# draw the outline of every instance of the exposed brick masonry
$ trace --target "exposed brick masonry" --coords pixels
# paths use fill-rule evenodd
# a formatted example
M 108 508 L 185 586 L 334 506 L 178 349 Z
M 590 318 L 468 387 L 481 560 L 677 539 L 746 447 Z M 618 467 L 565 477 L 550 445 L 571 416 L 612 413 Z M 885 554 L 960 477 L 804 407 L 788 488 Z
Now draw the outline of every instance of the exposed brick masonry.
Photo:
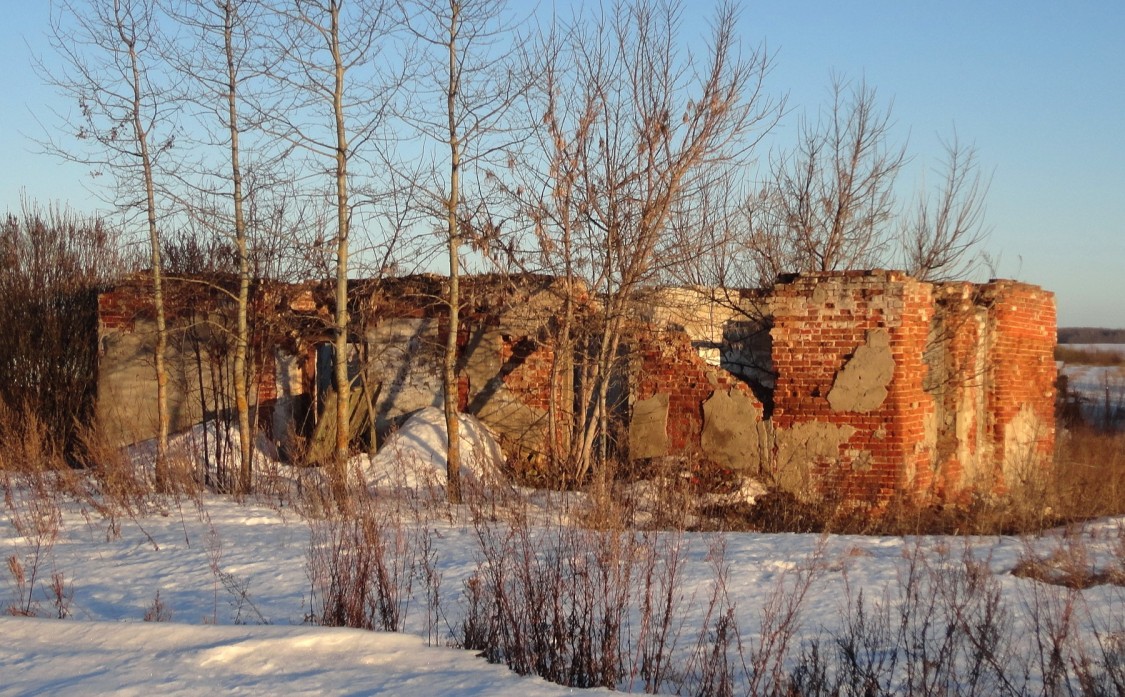
M 677 305 L 666 313 L 656 299 L 648 317 L 631 328 L 624 346 L 629 404 L 645 403 L 646 432 L 636 444 L 660 444 L 641 457 L 668 455 L 706 460 L 709 452 L 802 495 L 820 491 L 875 504 L 900 491 L 921 497 L 956 498 L 971 490 L 999 491 L 1048 460 L 1053 447 L 1055 307 L 1052 293 L 1014 281 L 929 284 L 892 270 L 798 275 L 780 280 L 766 302 L 758 296 L 752 312 L 719 305 L 713 295 L 696 288 L 667 293 Z M 466 362 L 459 385 L 462 406 L 488 416 L 513 439 L 542 443 L 550 400 L 552 365 L 557 355 L 547 328 L 559 295 L 552 279 L 531 276 L 496 293 L 492 277 L 467 278 L 461 343 Z M 98 379 L 107 396 L 126 388 L 142 395 L 149 373 L 137 367 L 151 330 L 150 280 L 142 274 L 99 296 L 100 335 L 110 370 Z M 423 276 L 355 284 L 353 317 L 371 327 L 398 317 L 406 324 L 387 335 L 438 343 L 447 329 L 439 277 Z M 321 337 L 331 312 L 320 285 L 270 286 L 257 296 L 258 313 L 281 326 L 284 336 Z M 728 356 L 745 348 L 727 338 L 750 317 L 756 326 L 771 326 L 772 346 L 753 349 L 772 356 L 772 371 L 738 377 L 700 356 Z M 170 314 L 222 316 L 225 302 L 199 285 L 170 284 Z M 258 399 L 264 405 L 279 398 L 279 385 L 270 364 L 276 349 L 293 352 L 291 346 L 256 345 Z M 395 369 L 411 371 L 411 401 L 439 403 L 429 392 L 441 386 L 429 373 L 429 361 L 400 362 Z M 139 421 L 130 411 L 148 407 L 118 401 L 123 425 Z M 772 398 L 772 411 L 766 411 L 754 391 Z M 757 314 L 768 301 L 768 317 Z
M 637 332 L 636 352 L 639 363 L 634 394 L 637 399 L 646 399 L 660 393 L 668 395 L 668 434 L 670 451 L 698 454 L 703 426 L 701 405 L 717 390 L 737 390 L 754 399 L 758 420 L 762 415 L 762 407 L 746 384 L 727 371 L 707 364 L 692 345 L 691 338 L 681 331 L 670 330 L 660 331 L 645 328 Z
M 776 429 L 788 429 L 807 422 L 853 427 L 854 432 L 841 447 L 837 458 L 812 464 L 824 484 L 843 491 L 845 496 L 863 499 L 885 495 L 910 483 L 916 470 L 925 465 L 929 454 L 923 444 L 926 418 L 933 405 L 923 392 L 924 363 L 922 359 L 932 313 L 930 286 L 895 272 L 804 275 L 777 286 L 771 303 L 773 318 L 773 362 L 778 375 L 772 420 Z M 882 404 L 867 412 L 833 410 L 827 397 L 840 370 L 875 329 L 888 333 L 895 369 Z

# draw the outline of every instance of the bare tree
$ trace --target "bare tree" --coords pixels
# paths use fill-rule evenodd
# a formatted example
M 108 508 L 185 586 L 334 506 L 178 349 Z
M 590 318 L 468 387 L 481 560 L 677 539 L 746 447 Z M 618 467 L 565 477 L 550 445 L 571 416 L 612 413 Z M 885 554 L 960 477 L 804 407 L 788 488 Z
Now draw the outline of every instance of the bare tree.
M 254 367 L 249 359 L 251 330 L 249 312 L 252 277 L 250 202 L 262 185 L 248 189 L 243 172 L 244 158 L 243 137 L 247 129 L 258 131 L 257 119 L 247 118 L 256 111 L 243 105 L 255 96 L 256 87 L 269 70 L 264 50 L 264 12 L 258 0 L 168 0 L 172 16 L 183 29 L 180 42 L 168 45 L 171 64 L 185 79 L 185 99 L 192 104 L 201 124 L 192 135 L 200 140 L 202 153 L 192 171 L 193 180 L 183 182 L 194 199 L 183 201 L 191 217 L 208 222 L 218 235 L 232 239 L 237 278 L 235 327 L 233 333 L 233 383 L 241 462 L 235 489 L 247 494 L 252 486 L 252 437 L 250 380 Z M 272 170 L 278 166 L 278 157 L 264 158 L 259 137 L 257 153 L 263 159 L 258 168 Z M 225 150 L 225 155 L 216 155 L 215 150 Z M 199 199 L 205 202 L 201 208 L 195 204 Z M 215 166 L 217 160 L 226 167 Z
M 545 271 L 562 280 L 558 299 L 562 306 L 551 340 L 554 346 L 549 387 L 546 452 L 551 472 L 565 472 L 564 463 L 569 463 L 575 434 L 573 379 L 580 288 L 585 285 L 581 271 L 588 266 L 578 257 L 578 239 L 587 219 L 579 197 L 579 166 L 589 154 L 597 112 L 591 92 L 581 93 L 566 57 L 572 55 L 579 43 L 570 33 L 578 34 L 582 28 L 579 24 L 564 32 L 556 26 L 521 54 L 522 72 L 536 78 L 523 103 L 530 134 L 527 159 L 518 169 L 525 175 L 506 189 L 531 225 L 532 252 L 512 253 L 517 266 Z
M 295 0 L 292 5 L 276 9 L 274 33 L 280 61 L 272 76 L 278 81 L 273 100 L 263 106 L 261 115 L 272 132 L 311 158 L 312 171 L 325 171 L 331 182 L 331 199 L 334 212 L 335 280 L 335 310 L 332 328 L 335 359 L 333 382 L 336 394 L 333 477 L 338 488 L 343 486 L 349 443 L 349 401 L 351 384 L 348 373 L 348 280 L 353 219 L 357 206 L 373 201 L 374 193 L 356 186 L 356 180 L 368 179 L 372 170 L 356 171 L 358 165 L 373 166 L 372 152 L 388 138 L 387 121 L 394 108 L 393 94 L 402 76 L 390 74 L 391 67 L 402 65 L 387 58 L 386 42 L 394 20 L 389 2 L 334 0 Z
M 983 205 L 989 186 L 980 173 L 975 149 L 964 145 L 955 137 L 944 144 L 946 157 L 943 168 L 938 171 L 941 181 L 934 192 L 921 191 L 915 204 L 912 217 L 908 218 L 903 228 L 901 242 L 904 268 L 916 278 L 931 281 L 942 281 L 965 277 L 984 260 L 979 250 L 987 235 L 983 225 Z
M 814 122 L 802 117 L 799 127 L 799 141 L 794 151 L 773 156 L 768 183 L 749 207 L 750 240 L 759 264 L 766 270 L 761 276 L 776 277 L 777 273 L 800 271 L 826 271 L 869 267 L 885 256 L 892 241 L 891 229 L 895 214 L 894 184 L 906 160 L 905 147 L 891 144 L 891 109 L 880 107 L 875 89 L 863 82 L 853 85 L 834 77 L 830 90 L 830 103 Z
M 830 91 L 830 101 L 815 122 L 801 118 L 796 149 L 773 156 L 765 185 L 745 201 L 739 232 L 723 250 L 723 262 L 730 262 L 719 282 L 735 277 L 768 286 L 781 273 L 843 270 L 900 264 L 911 274 L 923 280 L 944 280 L 970 272 L 982 259 L 979 249 L 986 236 L 982 224 L 983 203 L 988 187 L 979 172 L 976 151 L 955 139 L 944 144 L 946 158 L 939 170 L 940 183 L 932 191 L 921 190 L 910 211 L 903 209 L 896 194 L 897 180 L 908 159 L 906 144 L 897 144 L 892 137 L 891 106 L 881 106 L 875 89 L 862 82 L 855 85 L 834 77 Z
M 443 402 L 447 432 L 448 499 L 453 503 L 461 503 L 457 365 L 459 328 L 461 251 L 465 228 L 471 227 L 473 215 L 466 210 L 463 194 L 464 169 L 479 164 L 504 148 L 494 137 L 502 130 L 499 123 L 521 88 L 508 67 L 507 56 L 495 54 L 501 38 L 508 35 L 503 4 L 490 0 L 414 0 L 401 5 L 410 34 L 424 47 L 422 81 L 417 91 L 423 102 L 410 112 L 411 121 L 427 140 L 445 143 L 449 150 L 447 176 L 444 181 L 436 176 L 426 196 L 434 213 L 441 212 L 449 267 L 446 299 L 449 319 L 443 361 Z M 443 112 L 434 109 L 440 94 Z
M 761 87 L 771 61 L 761 49 L 742 54 L 736 39 L 736 12 L 731 4 L 718 8 L 706 50 L 688 57 L 678 40 L 684 4 L 638 0 L 615 4 L 609 13 L 577 18 L 561 37 L 555 36 L 532 54 L 527 68 L 536 76 L 529 113 L 543 124 L 537 141 L 544 150 L 535 182 L 513 188 L 530 212 L 543 267 L 561 272 L 571 297 L 564 302 L 563 341 L 578 329 L 573 303 L 586 292 L 601 302 L 585 306 L 592 320 L 584 323 L 589 332 L 575 340 L 577 390 L 567 457 L 572 477 L 578 481 L 608 456 L 609 390 L 633 297 L 644 284 L 656 281 L 699 250 L 696 239 L 684 232 L 683 221 L 698 218 L 700 197 L 737 166 L 746 163 L 754 146 L 778 118 L 780 104 L 766 97 Z M 556 410 L 566 414 L 570 408 L 560 404 Z
M 53 8 L 51 23 L 51 45 L 67 67 L 59 74 L 40 64 L 40 70 L 60 91 L 77 102 L 78 116 L 61 116 L 66 128 L 78 142 L 72 146 L 54 141 L 46 143 L 48 149 L 69 159 L 92 165 L 101 173 L 110 173 L 116 185 L 115 205 L 126 214 L 140 212 L 144 219 L 149 244 L 156 330 L 154 358 L 157 389 L 157 450 L 155 470 L 157 488 L 168 489 L 167 452 L 169 421 L 165 359 L 167 340 L 164 305 L 157 191 L 158 160 L 171 149 L 174 141 L 167 76 L 153 68 L 162 41 L 155 4 L 146 0 L 91 0 L 81 3 L 64 0 Z
M 236 47 L 236 31 L 241 35 L 245 30 L 245 9 L 249 3 L 238 3 L 231 0 L 222 0 L 217 7 L 217 18 L 221 20 L 223 45 L 227 81 L 225 93 L 227 105 L 226 122 L 230 138 L 231 198 L 234 216 L 234 232 L 237 255 L 239 284 L 238 289 L 234 364 L 235 398 L 239 429 L 241 465 L 239 488 L 244 494 L 252 489 L 252 438 L 249 409 L 247 353 L 249 346 L 248 308 L 251 279 L 239 141 L 241 126 L 239 115 L 239 64 L 246 46 L 240 40 Z

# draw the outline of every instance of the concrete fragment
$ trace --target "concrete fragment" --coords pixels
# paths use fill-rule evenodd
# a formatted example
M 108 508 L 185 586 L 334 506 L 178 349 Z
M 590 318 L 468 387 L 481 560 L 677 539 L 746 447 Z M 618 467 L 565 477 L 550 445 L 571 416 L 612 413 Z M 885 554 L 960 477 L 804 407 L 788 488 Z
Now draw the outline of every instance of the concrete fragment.
M 439 341 L 437 321 L 425 318 L 387 318 L 367 327 L 364 335 L 367 345 L 368 375 L 373 383 L 383 383 L 375 402 L 376 426 L 381 433 L 386 433 L 403 418 L 423 408 L 440 406 L 443 402 L 443 389 L 441 375 L 442 348 Z
M 769 445 L 769 427 L 762 422 L 755 399 L 739 390 L 717 390 L 702 405 L 704 420 L 701 441 L 702 452 L 712 461 L 732 469 L 746 470 L 749 474 L 757 474 L 768 453 Z
M 852 453 L 851 464 L 852 470 L 858 472 L 867 472 L 871 470 L 872 466 L 872 455 L 870 451 L 866 450 L 860 450 Z
M 782 489 L 799 496 L 812 493 L 812 467 L 817 464 L 832 464 L 840 461 L 840 447 L 857 432 L 853 426 L 830 424 L 814 421 L 795 425 L 791 428 L 776 431 L 777 451 L 776 473 L 777 483 Z
M 468 412 L 473 414 L 497 434 L 510 450 L 508 454 L 521 460 L 542 449 L 545 443 L 547 412 L 527 404 L 505 384 L 504 375 L 511 372 L 515 367 L 504 365 L 501 349 L 504 334 L 508 327 L 479 329 L 473 333 L 463 351 L 463 373 L 469 378 Z
M 894 374 L 895 364 L 890 347 L 890 337 L 885 329 L 875 329 L 867 332 L 865 343 L 857 348 L 852 356 L 837 374 L 832 388 L 827 397 L 833 411 L 870 412 L 882 405 L 888 394 L 887 388 Z
M 668 454 L 668 442 L 667 427 L 669 398 L 667 394 L 659 393 L 649 398 L 635 402 L 629 428 L 630 458 L 635 459 L 661 457 Z

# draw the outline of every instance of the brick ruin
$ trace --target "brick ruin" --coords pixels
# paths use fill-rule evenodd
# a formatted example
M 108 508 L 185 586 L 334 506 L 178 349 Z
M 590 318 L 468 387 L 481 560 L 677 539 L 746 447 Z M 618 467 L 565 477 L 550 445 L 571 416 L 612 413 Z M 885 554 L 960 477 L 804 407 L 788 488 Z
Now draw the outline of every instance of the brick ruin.
M 652 461 L 715 466 L 754 477 L 801 497 L 830 492 L 847 499 L 872 502 L 903 492 L 921 499 L 955 499 L 970 492 L 1001 492 L 1049 464 L 1053 448 L 1056 367 L 1052 356 L 1056 337 L 1054 296 L 1038 287 L 1013 281 L 926 283 L 895 271 L 853 271 L 785 276 L 768 292 L 681 288 L 653 289 L 640 296 L 622 347 L 621 374 L 615 384 L 618 453 L 643 466 Z M 458 390 L 461 407 L 495 429 L 517 465 L 542 456 L 556 350 L 551 338 L 560 302 L 556 280 L 543 277 L 508 279 L 484 276 L 467 278 Z M 418 276 L 355 284 L 352 341 L 370 384 L 374 429 L 384 433 L 416 409 L 442 404 L 441 350 L 449 326 L 440 301 L 441 277 Z M 271 325 L 255 341 L 260 420 L 284 450 L 301 419 L 313 414 L 329 331 L 330 296 L 325 287 L 278 285 L 258 290 L 254 307 Z M 100 297 L 99 421 L 112 437 L 125 444 L 155 433 L 151 314 L 144 277 L 128 279 Z M 199 421 L 229 375 L 223 341 L 207 344 L 172 341 L 173 428 L 184 428 Z M 170 313 L 181 337 L 197 336 L 199 322 L 229 326 L 229 302 L 173 289 L 192 297 Z M 565 379 L 554 383 L 556 394 L 574 387 Z
M 848 274 L 800 276 L 779 284 L 771 300 L 773 353 L 778 379 L 772 420 L 778 434 L 778 465 L 782 478 L 795 460 L 786 453 L 817 454 L 812 470 L 799 469 L 799 476 L 810 476 L 845 490 L 848 497 L 872 500 L 896 490 L 951 496 L 966 490 L 1001 491 L 1049 463 L 1054 444 L 1055 362 L 1056 319 L 1053 295 L 1031 285 L 1013 282 L 927 284 L 895 272 Z

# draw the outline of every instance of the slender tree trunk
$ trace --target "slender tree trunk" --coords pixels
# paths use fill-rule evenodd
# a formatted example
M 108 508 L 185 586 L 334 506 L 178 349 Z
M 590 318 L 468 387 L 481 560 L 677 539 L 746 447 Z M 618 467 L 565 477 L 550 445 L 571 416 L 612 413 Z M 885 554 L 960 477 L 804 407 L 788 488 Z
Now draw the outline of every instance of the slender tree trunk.
M 135 40 L 126 34 L 119 20 L 117 29 L 122 42 L 127 48 L 130 62 L 132 97 L 132 123 L 141 161 L 145 189 L 147 226 L 149 235 L 151 272 L 153 281 L 153 301 L 155 310 L 156 342 L 154 359 L 157 389 L 158 430 L 155 469 L 155 484 L 158 491 L 165 492 L 171 490 L 168 476 L 167 447 L 170 424 L 167 395 L 168 379 L 166 365 L 167 336 L 164 304 L 160 241 L 156 212 L 154 174 L 148 141 L 148 135 L 141 118 L 141 108 L 142 82 Z
M 350 215 L 348 192 L 348 143 L 345 125 L 344 100 L 345 67 L 340 46 L 340 9 L 338 3 L 331 3 L 331 51 L 334 62 L 334 80 L 333 108 L 336 136 L 336 164 L 337 250 L 334 337 L 335 368 L 334 377 L 336 396 L 336 436 L 333 468 L 339 493 L 343 492 L 346 481 L 346 470 L 350 437 L 348 413 L 351 392 L 348 377 L 348 276 Z
M 219 488 L 222 484 L 216 485 L 217 474 L 212 475 L 211 468 L 212 452 L 210 448 L 210 439 L 207 428 L 208 402 L 207 404 L 204 364 L 202 358 L 202 352 L 201 341 L 191 338 L 190 342 L 195 361 L 195 370 L 197 377 L 197 387 L 199 391 L 199 404 L 204 428 L 202 430 L 203 451 L 204 455 L 202 465 L 201 480 L 205 486 L 212 486 Z M 193 316 L 192 322 L 193 326 L 197 319 Z
M 228 121 L 230 141 L 231 171 L 235 234 L 239 269 L 239 280 L 234 360 L 234 382 L 235 400 L 240 446 L 239 450 L 241 463 L 236 490 L 242 494 L 249 494 L 252 488 L 252 439 L 249 403 L 249 371 L 248 367 L 249 333 L 248 313 L 250 280 L 247 233 L 244 213 L 241 169 L 240 164 L 237 94 L 238 85 L 232 36 L 234 19 L 234 8 L 231 1 L 227 0 L 223 5 L 224 21 L 224 44 L 227 72 Z
M 557 335 L 557 341 L 551 368 L 551 381 L 548 405 L 548 442 L 549 464 L 552 472 L 560 472 L 560 452 L 570 454 L 574 435 L 574 375 L 575 291 L 576 283 L 572 242 L 572 227 L 571 208 L 573 183 L 569 168 L 565 171 L 558 161 L 563 157 L 561 153 L 556 153 L 556 170 L 558 213 L 561 223 L 564 270 L 563 311 Z M 567 418 L 566 426 L 560 435 L 558 421 L 563 413 Z M 552 130 L 557 133 L 557 127 L 552 121 Z M 552 100 L 551 111 L 555 107 Z M 556 143 L 561 140 L 556 135 Z
M 579 456 L 580 470 L 582 477 L 593 467 L 596 474 L 600 474 L 607 456 L 607 447 L 606 443 L 608 422 L 607 408 L 609 383 L 612 376 L 613 364 L 620 338 L 620 321 L 614 317 L 606 326 L 600 340 L 595 372 L 596 392 L 593 396 L 595 402 L 592 413 L 587 420 Z M 599 457 L 594 458 L 594 449 L 600 438 L 601 444 L 598 450 Z
M 556 342 L 551 368 L 548 402 L 548 441 L 547 446 L 548 462 L 551 472 L 559 472 L 560 452 L 565 452 L 569 439 L 569 433 L 564 444 L 559 429 L 559 421 L 563 413 L 570 414 L 570 409 L 562 410 L 561 402 L 573 394 L 563 386 L 564 376 L 569 374 L 570 362 L 573 352 L 571 345 L 571 336 L 572 306 L 568 281 L 568 286 L 563 298 L 564 310 Z
M 460 476 L 460 465 L 457 364 L 459 321 L 459 257 L 460 235 L 457 217 L 459 198 L 461 145 L 456 124 L 456 99 L 459 87 L 459 77 L 457 61 L 457 35 L 459 26 L 460 0 L 452 0 L 449 30 L 449 79 L 447 93 L 447 110 L 450 153 L 450 183 L 449 194 L 446 200 L 446 219 L 449 250 L 449 270 L 448 289 L 449 323 L 443 366 L 444 406 L 447 434 L 447 456 L 448 500 L 455 505 L 462 502 L 462 494 Z

